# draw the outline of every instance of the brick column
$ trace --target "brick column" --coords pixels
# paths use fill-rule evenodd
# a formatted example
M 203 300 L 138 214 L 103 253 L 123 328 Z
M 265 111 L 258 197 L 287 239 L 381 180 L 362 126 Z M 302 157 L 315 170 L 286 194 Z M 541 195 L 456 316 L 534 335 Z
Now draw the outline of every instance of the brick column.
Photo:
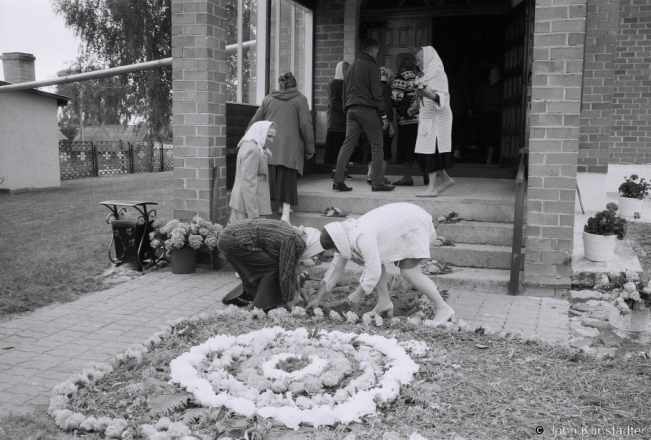
M 345 10 L 344 33 L 344 60 L 352 63 L 356 58 L 360 51 L 360 45 L 359 32 L 361 20 L 361 10 L 362 0 L 346 0 Z
M 172 0 L 173 105 L 174 163 L 174 178 L 175 218 L 186 219 L 193 217 L 197 213 L 207 219 L 223 222 L 227 215 L 226 194 L 226 159 L 225 155 L 226 113 L 226 65 L 225 61 L 226 29 L 226 17 L 225 0 Z
M 613 92 L 614 61 L 619 11 L 619 0 L 587 0 L 587 16 L 581 121 L 577 180 L 582 193 L 582 200 L 586 210 L 595 211 L 604 209 L 606 202 L 606 179 L 608 171 L 611 125 L 611 115 Z
M 554 286 L 565 288 L 571 285 L 575 193 L 580 116 L 586 9 L 585 0 L 537 0 L 535 10 L 531 121 L 527 214 L 525 279 L 526 286 Z

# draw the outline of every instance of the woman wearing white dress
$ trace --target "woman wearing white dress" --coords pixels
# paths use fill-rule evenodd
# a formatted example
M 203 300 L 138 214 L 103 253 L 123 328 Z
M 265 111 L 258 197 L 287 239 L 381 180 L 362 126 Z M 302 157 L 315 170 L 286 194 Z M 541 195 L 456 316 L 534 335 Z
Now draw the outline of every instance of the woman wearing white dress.
M 332 290 L 342 275 L 347 261 L 351 260 L 364 267 L 359 286 L 348 298 L 353 303 L 359 302 L 363 294 L 370 294 L 374 288 L 378 291 L 378 302 L 372 312 L 380 314 L 385 312 L 391 317 L 393 313 L 393 305 L 389 297 L 385 264 L 394 263 L 399 266 L 402 277 L 433 302 L 437 310 L 434 320 L 438 325 L 454 318 L 454 310 L 443 301 L 434 282 L 420 271 L 421 260 L 430 258 L 430 242 L 436 235 L 431 216 L 423 209 L 415 205 L 407 203 L 395 203 L 376 208 L 359 218 L 327 224 L 321 232 L 321 244 L 324 249 L 335 249 L 336 253 L 319 289 L 316 298 L 308 303 L 308 307 L 317 307 L 327 292 Z
M 452 146 L 451 142 L 452 122 L 452 115 L 447 77 L 441 60 L 434 48 L 429 45 L 416 51 L 416 60 L 423 74 L 415 83 L 418 88 L 416 93 L 419 98 L 416 105 L 407 111 L 411 115 L 419 112 L 419 124 L 415 152 L 425 155 L 427 171 L 430 175 L 428 189 L 416 195 L 419 197 L 434 197 L 454 185 L 454 181 L 444 170 L 452 167 Z M 437 176 L 439 181 L 437 186 Z

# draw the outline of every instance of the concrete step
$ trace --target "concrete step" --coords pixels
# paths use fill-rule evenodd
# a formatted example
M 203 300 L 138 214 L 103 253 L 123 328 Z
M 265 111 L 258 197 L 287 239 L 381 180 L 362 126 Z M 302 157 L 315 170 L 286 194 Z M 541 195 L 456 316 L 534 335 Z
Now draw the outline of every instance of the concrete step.
M 437 284 L 439 290 L 466 291 L 471 291 L 505 295 L 508 294 L 508 289 L 510 278 L 510 271 L 499 269 L 473 268 L 454 268 L 453 273 L 442 275 L 432 275 L 428 276 Z M 358 273 L 361 276 L 363 269 L 350 260 L 346 267 L 346 271 Z M 400 269 L 394 265 L 386 265 L 388 274 L 392 276 L 398 276 L 400 273 Z M 521 286 L 524 279 L 524 274 L 521 270 L 519 280 Z M 327 269 L 328 263 L 322 265 L 323 269 Z
M 354 180 L 345 183 L 354 189 L 349 192 L 340 192 L 332 191 L 332 182 L 326 178 L 309 176 L 300 180 L 298 194 L 299 204 L 293 209 L 297 212 L 321 213 L 328 207 L 334 206 L 347 213 L 360 215 L 386 204 L 400 202 L 408 202 L 420 206 L 435 217 L 456 211 L 462 219 L 472 221 L 512 223 L 514 215 L 514 188 L 513 181 L 492 179 L 457 179 L 457 184 L 438 197 L 432 198 L 422 198 L 415 196 L 424 190 L 423 186 L 405 187 L 398 187 L 392 192 L 372 192 L 370 187 L 365 182 L 365 177 L 355 176 Z
M 511 253 L 511 246 L 484 245 L 479 244 L 457 243 L 454 246 L 430 247 L 431 258 L 447 263 L 453 266 L 478 268 L 501 269 L 510 269 Z M 523 257 L 521 270 L 523 268 L 524 259 Z
M 506 246 L 511 246 L 513 231 L 513 224 L 493 222 L 462 221 L 457 223 L 444 223 L 436 226 L 437 235 L 444 237 L 455 243 L 484 244 Z M 296 212 L 291 214 L 292 224 L 308 226 L 320 229 L 326 224 L 335 221 L 341 221 L 350 218 L 357 218 L 361 215 L 350 215 L 345 218 L 329 217 L 325 217 L 321 214 L 304 212 Z

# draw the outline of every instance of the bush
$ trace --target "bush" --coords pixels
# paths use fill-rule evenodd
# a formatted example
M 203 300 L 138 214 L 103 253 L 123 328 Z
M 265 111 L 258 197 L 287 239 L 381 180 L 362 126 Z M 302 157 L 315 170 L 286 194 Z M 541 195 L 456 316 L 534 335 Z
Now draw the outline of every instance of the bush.
M 613 211 L 607 209 L 597 213 L 592 217 L 589 218 L 587 223 L 584 228 L 585 232 L 596 235 L 601 235 L 605 236 L 616 235 L 619 240 L 623 239 L 626 233 L 626 220 L 620 217 Z
M 621 196 L 627 198 L 631 198 L 644 199 L 648 195 L 651 185 L 642 178 L 637 183 L 638 176 L 634 174 L 629 177 L 625 177 L 625 182 L 621 184 L 619 188 L 619 192 Z

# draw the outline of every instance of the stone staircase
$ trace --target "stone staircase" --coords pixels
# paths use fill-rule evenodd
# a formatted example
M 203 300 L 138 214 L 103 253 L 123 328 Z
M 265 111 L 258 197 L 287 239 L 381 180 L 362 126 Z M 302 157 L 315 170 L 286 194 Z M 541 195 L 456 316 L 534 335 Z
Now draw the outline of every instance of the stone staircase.
M 333 192 L 327 176 L 307 176 L 299 181 L 299 203 L 292 215 L 292 223 L 320 228 L 327 223 L 343 219 L 322 217 L 325 208 L 334 206 L 349 214 L 349 217 L 357 217 L 377 207 L 396 202 L 409 202 L 422 207 L 435 218 L 456 211 L 463 220 L 457 223 L 441 224 L 437 226 L 437 234 L 453 242 L 456 246 L 431 247 L 431 257 L 454 266 L 451 274 L 432 276 L 441 289 L 448 289 L 503 294 L 507 293 L 510 274 L 511 246 L 513 230 L 514 202 L 514 182 L 509 180 L 457 178 L 457 184 L 443 195 L 432 199 L 415 197 L 416 193 L 422 191 L 422 186 L 400 187 L 389 193 L 372 192 L 362 176 L 356 176 L 352 182 L 346 182 L 355 189 L 347 193 Z

